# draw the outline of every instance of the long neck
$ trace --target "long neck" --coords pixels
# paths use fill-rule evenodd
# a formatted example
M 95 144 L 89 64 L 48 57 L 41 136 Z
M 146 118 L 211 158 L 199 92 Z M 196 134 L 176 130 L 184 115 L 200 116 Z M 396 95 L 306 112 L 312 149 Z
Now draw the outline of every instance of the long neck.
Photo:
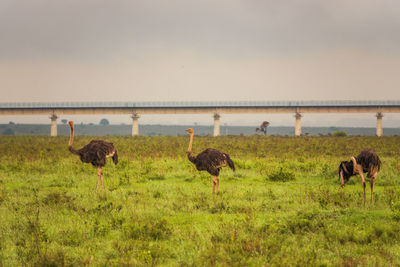
M 72 147 L 74 135 L 74 130 L 73 126 L 70 125 L 70 137 L 68 147 Z
M 189 145 L 188 149 L 187 156 L 190 162 L 191 161 L 193 163 L 195 163 L 196 156 L 195 158 L 192 154 L 192 150 L 193 136 L 195 134 L 191 133 L 190 134 L 190 138 Z
M 70 125 L 70 137 L 68 145 L 68 149 L 74 154 L 78 154 L 78 151 L 74 150 L 72 147 L 74 136 L 74 129 L 72 125 Z
M 192 151 L 193 136 L 195 134 L 191 133 L 190 134 L 190 139 L 189 143 L 188 152 L 191 153 Z
M 354 157 L 353 155 L 351 158 L 351 160 L 353 163 L 353 174 L 358 173 L 357 166 L 357 162 L 355 158 Z

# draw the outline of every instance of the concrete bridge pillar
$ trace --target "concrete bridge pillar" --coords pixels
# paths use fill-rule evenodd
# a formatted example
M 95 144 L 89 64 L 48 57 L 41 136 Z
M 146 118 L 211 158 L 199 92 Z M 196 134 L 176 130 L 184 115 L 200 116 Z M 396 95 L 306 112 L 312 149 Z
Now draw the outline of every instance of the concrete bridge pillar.
M 52 114 L 49 118 L 51 119 L 51 128 L 50 135 L 53 136 L 57 136 L 57 120 L 58 116 L 56 114 Z
M 295 136 L 301 136 L 301 119 L 302 115 L 298 112 L 296 112 L 295 117 L 296 121 L 295 122 Z
M 138 136 L 139 134 L 139 129 L 138 120 L 140 116 L 136 113 L 134 113 L 134 115 L 133 113 L 131 117 L 132 119 L 132 136 Z
M 377 112 L 376 115 L 377 119 L 376 126 L 376 136 L 380 137 L 381 136 L 383 135 L 383 131 L 382 124 L 383 113 L 381 112 Z
M 215 113 L 213 117 L 214 117 L 214 129 L 213 136 L 220 136 L 220 115 L 217 113 Z

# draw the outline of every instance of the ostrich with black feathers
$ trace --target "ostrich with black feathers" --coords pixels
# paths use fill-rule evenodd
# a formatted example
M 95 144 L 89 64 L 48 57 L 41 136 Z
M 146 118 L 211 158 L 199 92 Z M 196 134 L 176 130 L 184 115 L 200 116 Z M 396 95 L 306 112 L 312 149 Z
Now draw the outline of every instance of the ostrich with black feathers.
M 228 154 L 215 149 L 209 148 L 200 153 L 196 156 L 192 156 L 192 147 L 194 132 L 192 128 L 188 128 L 190 129 L 184 130 L 190 134 L 190 140 L 187 155 L 189 160 L 196 166 L 197 170 L 202 171 L 206 171 L 212 175 L 213 189 L 212 193 L 215 194 L 215 187 L 218 193 L 219 191 L 219 180 L 218 178 L 221 168 L 228 165 L 235 172 L 235 167 L 233 162 L 230 158 Z
M 341 184 L 342 188 L 349 180 L 351 176 L 358 174 L 361 176 L 363 189 L 363 194 L 364 204 L 366 199 L 365 190 L 365 186 L 366 188 L 365 182 L 364 173 L 368 172 L 367 176 L 369 180 L 371 188 L 371 198 L 370 200 L 372 204 L 373 198 L 373 184 L 377 177 L 380 170 L 381 161 L 376 153 L 371 149 L 363 149 L 357 157 L 351 157 L 351 161 L 342 161 L 339 166 L 339 177 Z
M 74 126 L 72 121 L 69 121 L 70 129 L 70 138 L 68 146 L 69 151 L 74 154 L 79 156 L 81 161 L 85 163 L 90 163 L 97 168 L 97 176 L 98 174 L 97 181 L 96 190 L 97 190 L 100 180 L 102 185 L 103 190 L 106 191 L 104 186 L 102 169 L 106 164 L 106 160 L 108 157 L 112 157 L 114 164 L 118 164 L 118 155 L 116 150 L 113 144 L 102 140 L 93 140 L 88 144 L 82 148 L 78 150 L 73 149 L 72 147 L 74 136 Z
M 264 133 L 264 135 L 267 135 L 267 127 L 271 124 L 267 121 L 264 121 L 260 126 L 260 128 L 256 128 L 256 132 L 260 132 L 259 131 Z

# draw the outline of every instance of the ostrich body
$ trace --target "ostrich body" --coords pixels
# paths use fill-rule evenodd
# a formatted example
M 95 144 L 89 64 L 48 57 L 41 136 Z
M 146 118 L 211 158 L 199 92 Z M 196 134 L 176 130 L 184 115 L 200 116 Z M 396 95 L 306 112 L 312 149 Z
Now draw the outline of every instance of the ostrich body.
M 366 198 L 365 193 L 365 186 L 366 188 L 365 182 L 364 173 L 367 172 L 367 177 L 370 178 L 371 194 L 371 198 L 370 200 L 372 204 L 373 198 L 373 184 L 377 177 L 380 170 L 381 161 L 378 156 L 373 150 L 369 149 L 363 149 L 357 157 L 351 157 L 351 161 L 342 161 L 339 166 L 339 176 L 341 183 L 342 187 L 348 182 L 351 176 L 358 174 L 361 176 L 363 189 L 363 193 L 364 203 Z
M 90 163 L 97 168 L 97 174 L 98 176 L 96 188 L 97 190 L 100 180 L 102 185 L 103 190 L 105 190 L 104 185 L 103 178 L 102 169 L 106 164 L 106 160 L 108 157 L 112 157 L 114 164 L 118 164 L 118 155 L 116 150 L 112 143 L 107 142 L 102 140 L 93 140 L 88 144 L 82 148 L 78 150 L 76 150 L 72 147 L 74 135 L 74 126 L 72 121 L 69 121 L 70 129 L 70 138 L 68 146 L 69 151 L 74 154 L 79 156 L 81 161 L 85 163 Z
M 197 170 L 202 171 L 206 171 L 212 175 L 213 185 L 213 195 L 215 192 L 215 187 L 219 193 L 219 178 L 218 180 L 219 173 L 222 167 L 229 166 L 235 172 L 235 167 L 233 162 L 230 158 L 228 154 L 215 149 L 209 148 L 200 153 L 196 156 L 192 156 L 192 146 L 194 133 L 192 127 L 186 130 L 190 135 L 190 140 L 187 155 L 189 160 L 195 165 Z

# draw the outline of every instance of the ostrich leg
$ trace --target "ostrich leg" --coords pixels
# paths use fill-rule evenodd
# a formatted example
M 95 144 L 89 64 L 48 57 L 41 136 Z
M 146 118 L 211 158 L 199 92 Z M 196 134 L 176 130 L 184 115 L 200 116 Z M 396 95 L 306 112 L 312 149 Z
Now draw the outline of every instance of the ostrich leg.
M 97 178 L 96 191 L 98 188 L 98 186 L 100 182 L 100 177 L 102 174 L 102 169 L 101 168 L 97 168 Z
M 364 204 L 365 206 L 366 195 L 365 191 L 366 187 L 365 180 L 362 167 L 361 165 L 357 165 L 358 171 L 359 175 L 360 174 L 362 180 L 363 192 L 363 196 Z
M 103 179 L 102 169 L 100 167 L 100 175 L 102 187 L 104 192 L 105 192 L 105 189 Z
M 213 192 L 212 192 L 214 195 L 215 191 L 215 187 L 217 187 L 217 192 L 219 191 L 219 187 L 218 178 L 216 176 L 212 176 L 213 184 Z
M 365 181 L 362 182 L 363 190 L 363 195 L 364 207 L 365 205 L 366 196 L 365 192 L 366 186 Z
M 376 171 L 370 181 L 371 189 L 371 205 L 373 202 L 373 186 L 374 182 L 376 179 L 378 175 L 378 174 Z
M 370 181 L 371 191 L 371 197 L 370 202 L 372 205 L 373 201 L 373 185 L 374 181 L 372 180 Z
M 354 166 L 354 173 L 358 173 L 360 176 L 362 180 L 363 194 L 364 205 L 365 207 L 366 196 L 365 191 L 366 187 L 365 180 L 363 172 L 363 167 L 359 164 L 357 164 L 353 156 L 352 159 Z

